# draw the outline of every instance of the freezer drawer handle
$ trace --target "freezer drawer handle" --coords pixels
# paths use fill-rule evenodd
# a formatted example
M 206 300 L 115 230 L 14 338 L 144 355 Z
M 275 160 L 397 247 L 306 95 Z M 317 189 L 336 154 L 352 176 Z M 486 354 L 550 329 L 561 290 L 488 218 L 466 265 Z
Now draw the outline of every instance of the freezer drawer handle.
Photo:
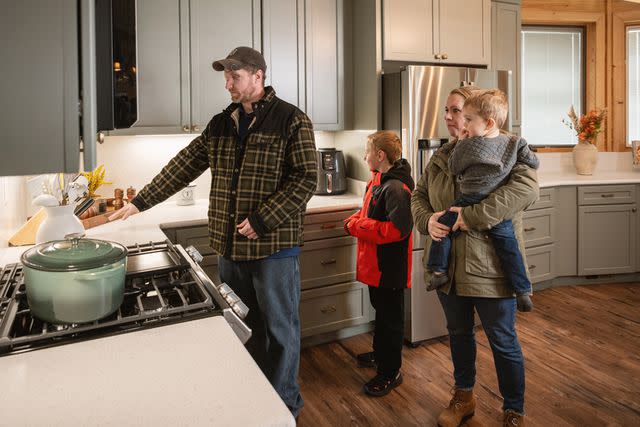
M 524 228 L 525 233 L 526 232 L 530 232 L 536 230 L 536 228 L 534 227 L 530 227 L 528 228 Z
M 530 271 L 531 269 L 535 269 L 536 267 L 536 265 L 529 265 L 528 269 L 529 267 Z
M 337 311 L 337 309 L 335 305 L 331 305 L 329 306 L 325 306 L 321 308 L 321 312 L 324 313 L 332 313 Z
M 325 266 L 328 265 L 334 264 L 336 263 L 336 259 L 334 257 L 333 259 L 325 260 L 321 261 L 321 265 Z
M 601 194 L 601 197 L 606 198 L 614 197 L 614 194 L 609 193 L 607 194 Z

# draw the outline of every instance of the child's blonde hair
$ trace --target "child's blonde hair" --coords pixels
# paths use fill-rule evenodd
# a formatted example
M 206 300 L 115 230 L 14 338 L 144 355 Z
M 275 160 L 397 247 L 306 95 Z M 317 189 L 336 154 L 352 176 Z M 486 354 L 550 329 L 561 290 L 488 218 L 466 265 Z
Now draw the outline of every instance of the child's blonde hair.
M 386 155 L 388 161 L 393 164 L 397 160 L 401 158 L 402 150 L 402 144 L 400 139 L 396 133 L 391 131 L 386 131 L 378 131 L 368 136 L 368 141 L 375 149 L 383 151 Z
M 504 92 L 498 89 L 491 89 L 489 90 L 483 90 L 475 91 L 464 101 L 464 107 L 469 107 L 475 110 L 477 114 L 485 120 L 492 119 L 496 122 L 496 127 L 501 128 L 506 120 L 508 112 L 508 103 L 507 98 Z

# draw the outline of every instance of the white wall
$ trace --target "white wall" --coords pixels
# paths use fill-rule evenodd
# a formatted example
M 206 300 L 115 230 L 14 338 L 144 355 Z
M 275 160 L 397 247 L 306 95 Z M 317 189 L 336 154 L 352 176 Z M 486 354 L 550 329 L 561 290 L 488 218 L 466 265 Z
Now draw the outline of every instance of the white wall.
M 26 188 L 26 177 L 0 177 L 0 247 L 6 247 L 8 240 L 15 232 L 26 220 L 27 215 Z

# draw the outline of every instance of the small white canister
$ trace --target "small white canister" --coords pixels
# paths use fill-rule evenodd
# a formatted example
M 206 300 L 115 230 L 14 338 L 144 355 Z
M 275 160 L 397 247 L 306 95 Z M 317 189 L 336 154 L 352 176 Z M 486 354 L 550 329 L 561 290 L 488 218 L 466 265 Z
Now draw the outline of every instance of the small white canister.
M 182 206 L 191 205 L 195 204 L 195 187 L 197 187 L 193 184 L 182 189 L 178 194 L 177 205 Z

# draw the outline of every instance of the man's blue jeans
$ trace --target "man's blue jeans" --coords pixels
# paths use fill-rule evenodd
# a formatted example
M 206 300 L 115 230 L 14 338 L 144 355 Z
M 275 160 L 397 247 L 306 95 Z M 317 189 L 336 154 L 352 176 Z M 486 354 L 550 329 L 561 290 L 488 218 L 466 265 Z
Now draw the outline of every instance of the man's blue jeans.
M 512 286 L 517 295 L 528 295 L 531 291 L 531 284 L 527 276 L 523 257 L 520 251 L 511 219 L 505 220 L 491 228 L 488 232 L 508 284 Z M 448 272 L 450 253 L 453 238 L 460 234 L 457 230 L 442 238 L 439 242 L 434 240 L 430 246 L 427 266 L 431 272 Z M 464 195 L 454 201 L 453 206 L 463 207 L 478 203 L 487 196 L 470 194 Z M 437 221 L 451 228 L 455 224 L 458 215 L 455 211 L 446 211 Z
M 447 320 L 456 388 L 467 389 L 474 387 L 476 376 L 476 343 L 474 329 L 474 307 L 478 314 L 490 344 L 493 354 L 500 392 L 503 398 L 503 410 L 511 409 L 524 414 L 525 373 L 524 366 L 524 360 L 515 329 L 516 298 L 493 298 L 463 297 L 438 291 L 438 295 Z
M 219 271 L 222 281 L 228 284 L 249 308 L 249 313 L 245 320 L 252 331 L 252 336 L 245 346 L 270 382 L 295 417 L 304 405 L 297 378 L 298 374 L 300 354 L 300 323 L 299 318 L 300 280 L 298 255 L 284 258 L 268 258 L 252 261 L 235 262 L 220 257 Z

